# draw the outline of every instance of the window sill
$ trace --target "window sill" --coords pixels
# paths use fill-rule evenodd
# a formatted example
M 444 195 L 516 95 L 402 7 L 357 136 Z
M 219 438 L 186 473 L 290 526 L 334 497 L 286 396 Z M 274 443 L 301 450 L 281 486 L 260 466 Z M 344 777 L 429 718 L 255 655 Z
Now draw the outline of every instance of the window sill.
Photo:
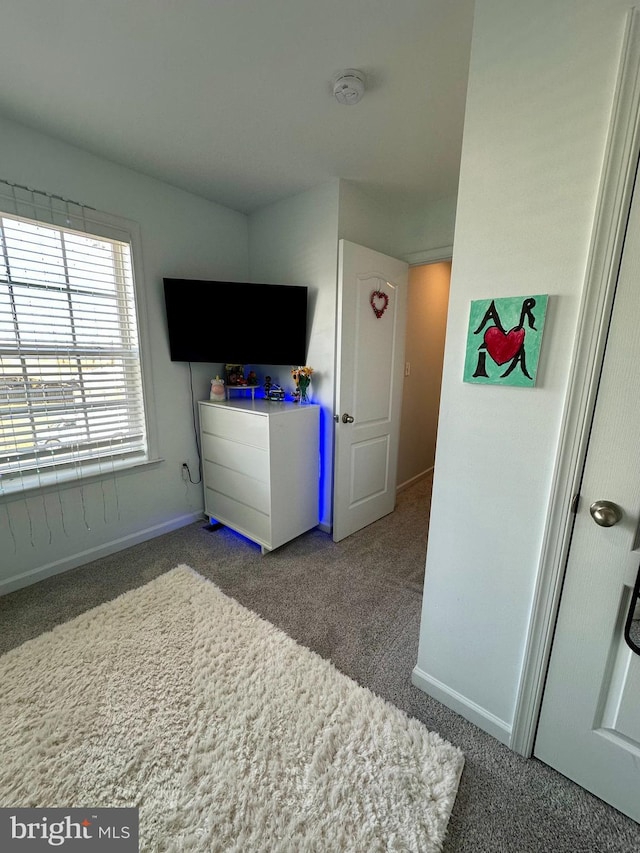
M 77 471 L 66 471 L 60 472 L 48 471 L 37 474 L 30 473 L 23 478 L 3 482 L 0 478 L 0 501 L 24 498 L 72 488 L 80 488 L 95 482 L 133 473 L 141 473 L 141 469 L 157 466 L 165 461 L 162 457 L 157 459 L 140 461 L 124 460 L 105 463 L 88 463 L 84 465 Z

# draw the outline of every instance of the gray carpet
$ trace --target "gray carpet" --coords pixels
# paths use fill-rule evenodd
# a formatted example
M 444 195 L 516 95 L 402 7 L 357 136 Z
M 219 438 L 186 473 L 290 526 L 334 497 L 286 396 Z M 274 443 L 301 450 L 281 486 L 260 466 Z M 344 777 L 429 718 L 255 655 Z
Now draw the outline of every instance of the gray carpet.
M 209 533 L 201 522 L 0 598 L 0 653 L 184 562 L 214 581 L 220 588 L 310 648 L 333 661 L 340 670 L 420 720 L 465 751 L 466 762 L 445 845 L 445 853 L 478 853 L 500 851 L 507 853 L 601 853 L 640 851 L 640 827 L 540 762 L 523 759 L 410 684 L 410 675 L 416 661 L 431 482 L 425 479 L 400 495 L 397 512 L 337 544 L 319 530 L 311 532 L 263 558 L 258 547 L 224 529 Z M 451 630 L 464 631 L 464 626 L 451 625 Z

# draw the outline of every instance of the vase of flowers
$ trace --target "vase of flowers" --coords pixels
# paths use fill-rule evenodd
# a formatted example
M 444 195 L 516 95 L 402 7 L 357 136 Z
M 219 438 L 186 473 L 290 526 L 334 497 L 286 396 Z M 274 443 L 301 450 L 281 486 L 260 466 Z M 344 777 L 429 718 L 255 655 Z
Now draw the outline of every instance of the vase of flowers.
M 313 368 L 306 366 L 299 366 L 291 369 L 291 374 L 296 386 L 296 390 L 294 394 L 294 399 L 304 404 L 309 402 L 309 388 L 313 372 Z

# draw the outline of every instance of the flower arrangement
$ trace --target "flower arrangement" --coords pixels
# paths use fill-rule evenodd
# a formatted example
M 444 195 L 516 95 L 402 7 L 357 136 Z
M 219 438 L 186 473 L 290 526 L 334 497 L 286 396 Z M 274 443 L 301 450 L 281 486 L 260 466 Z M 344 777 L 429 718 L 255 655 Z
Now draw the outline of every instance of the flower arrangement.
M 291 375 L 296 385 L 295 397 L 303 403 L 308 402 L 308 389 L 314 369 L 308 366 L 299 366 L 291 368 Z

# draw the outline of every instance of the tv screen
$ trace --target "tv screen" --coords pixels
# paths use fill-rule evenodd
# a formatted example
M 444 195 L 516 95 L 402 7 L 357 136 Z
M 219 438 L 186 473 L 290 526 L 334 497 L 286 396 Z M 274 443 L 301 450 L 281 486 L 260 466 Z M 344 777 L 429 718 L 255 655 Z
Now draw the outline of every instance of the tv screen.
M 307 287 L 295 285 L 263 284 L 164 278 L 164 287 L 171 361 L 180 361 L 249 364 L 300 365 L 306 362 L 307 313 Z

